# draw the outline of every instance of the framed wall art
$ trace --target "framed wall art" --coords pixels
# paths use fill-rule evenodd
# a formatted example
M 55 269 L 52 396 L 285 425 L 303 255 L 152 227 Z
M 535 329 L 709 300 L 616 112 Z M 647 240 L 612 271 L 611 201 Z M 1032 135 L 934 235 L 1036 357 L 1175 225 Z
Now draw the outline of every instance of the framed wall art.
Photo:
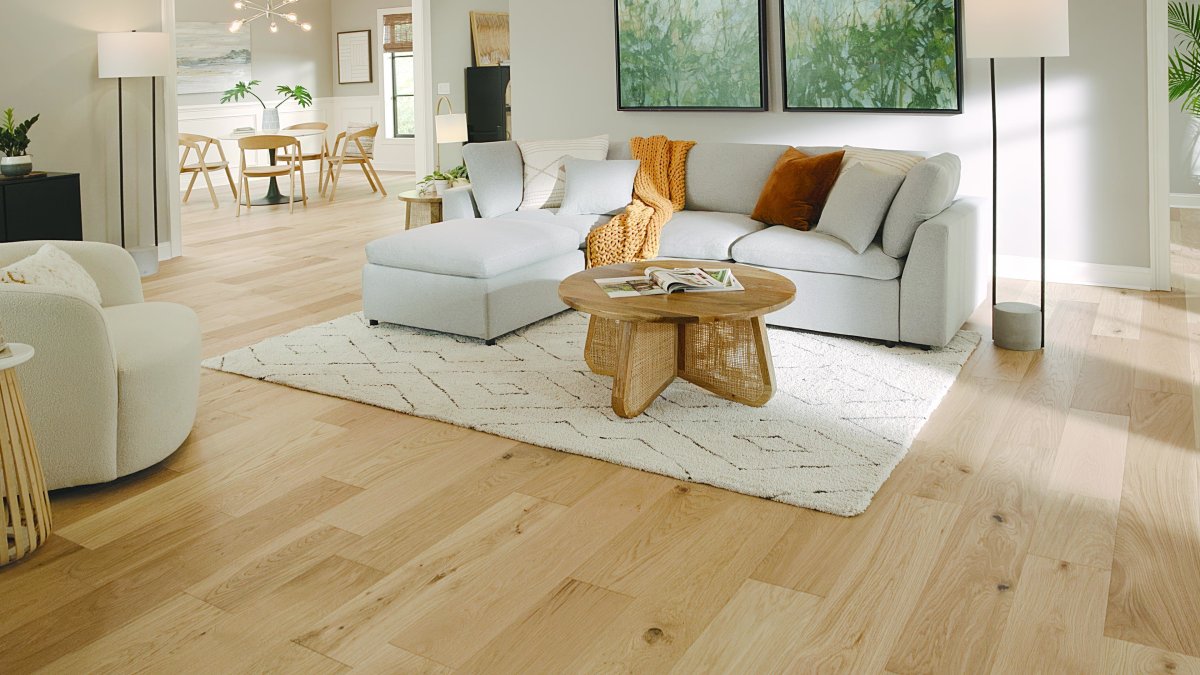
M 781 0 L 784 110 L 797 111 L 888 112 L 959 114 L 962 110 L 961 0 Z
M 357 30 L 337 33 L 338 71 L 339 84 L 366 83 L 373 83 L 373 61 L 371 49 L 371 30 Z
M 765 32 L 765 0 L 615 0 L 618 110 L 627 111 L 762 111 L 767 109 L 767 80 Z
M 509 13 L 469 12 L 475 66 L 496 66 L 509 63 L 510 58 Z
M 176 24 L 177 86 L 179 95 L 223 92 L 238 82 L 251 80 L 252 36 L 249 30 L 231 33 L 228 23 L 180 22 Z

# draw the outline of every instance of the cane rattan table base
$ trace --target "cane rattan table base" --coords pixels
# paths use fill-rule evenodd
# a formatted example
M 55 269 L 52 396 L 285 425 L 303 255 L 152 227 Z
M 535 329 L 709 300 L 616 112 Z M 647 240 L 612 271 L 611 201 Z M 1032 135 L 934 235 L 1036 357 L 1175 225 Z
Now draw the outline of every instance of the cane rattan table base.
M 36 450 L 23 397 L 13 368 L 4 366 L 3 362 L 17 360 L 11 357 L 0 362 L 0 399 L 0 508 L 5 534 L 4 545 L 0 547 L 0 565 L 6 565 L 23 558 L 45 543 L 53 526 L 49 499 L 39 457 Z M 22 348 L 18 355 L 27 358 L 33 352 L 24 345 L 13 345 L 14 349 Z
M 613 377 L 612 408 L 623 418 L 638 417 L 677 377 L 693 383 L 720 397 L 751 406 L 764 406 L 774 394 L 775 380 L 765 321 L 761 317 L 693 324 L 680 324 L 614 320 L 591 316 L 584 359 L 594 373 Z

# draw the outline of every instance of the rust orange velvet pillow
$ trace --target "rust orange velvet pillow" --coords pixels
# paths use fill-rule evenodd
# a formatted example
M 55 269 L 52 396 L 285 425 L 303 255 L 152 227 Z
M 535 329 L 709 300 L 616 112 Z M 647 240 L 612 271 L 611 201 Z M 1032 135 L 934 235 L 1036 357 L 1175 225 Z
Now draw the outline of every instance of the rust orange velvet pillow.
M 811 157 L 791 147 L 781 156 L 766 183 L 751 217 L 755 220 L 771 225 L 782 225 L 802 230 L 809 230 L 815 226 L 823 207 L 838 176 L 845 150 Z

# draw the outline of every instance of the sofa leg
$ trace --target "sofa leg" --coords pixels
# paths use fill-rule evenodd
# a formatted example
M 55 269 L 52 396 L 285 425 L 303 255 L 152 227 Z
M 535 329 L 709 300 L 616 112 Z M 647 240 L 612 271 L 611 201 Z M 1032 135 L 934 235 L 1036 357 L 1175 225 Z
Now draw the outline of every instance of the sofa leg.
M 890 341 L 885 341 L 884 344 L 887 348 L 892 349 L 896 348 L 898 346 L 898 342 Z
M 379 325 L 379 321 L 377 320 L 368 320 L 368 324 L 373 327 Z
M 488 339 L 484 341 L 485 346 L 495 346 L 496 344 L 496 339 L 494 338 L 492 339 Z

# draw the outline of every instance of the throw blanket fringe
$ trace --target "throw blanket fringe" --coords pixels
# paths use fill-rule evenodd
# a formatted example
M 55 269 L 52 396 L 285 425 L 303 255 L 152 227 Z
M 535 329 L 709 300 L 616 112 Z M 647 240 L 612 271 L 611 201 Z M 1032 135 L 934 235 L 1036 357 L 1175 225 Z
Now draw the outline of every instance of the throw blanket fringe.
M 687 162 L 688 154 L 696 141 L 673 141 L 664 136 L 634 137 L 630 142 L 632 157 L 641 161 L 635 180 L 633 200 L 624 212 L 590 233 L 587 240 L 587 268 L 645 260 L 658 256 L 661 229 L 685 204 Z

